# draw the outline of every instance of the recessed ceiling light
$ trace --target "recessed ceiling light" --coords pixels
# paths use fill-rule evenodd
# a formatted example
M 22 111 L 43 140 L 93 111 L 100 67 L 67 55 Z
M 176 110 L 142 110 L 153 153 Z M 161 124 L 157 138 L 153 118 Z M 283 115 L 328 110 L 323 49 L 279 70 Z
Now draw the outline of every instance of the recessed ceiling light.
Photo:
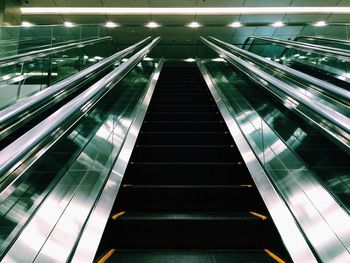
M 33 24 L 29 22 L 25 21 L 24 21 L 20 24 L 24 27 L 29 27 L 33 26 Z
M 156 28 L 160 26 L 159 24 L 153 21 L 150 22 L 145 26 L 151 28 Z
M 107 22 L 106 22 L 105 26 L 109 28 L 113 28 L 118 26 L 119 25 L 113 22 L 109 21 Z
M 193 62 L 197 61 L 193 58 L 188 58 L 183 61 L 187 62 Z
M 64 21 L 64 26 L 69 27 L 74 27 L 75 25 L 71 22 L 66 21 L 65 23 Z
M 242 24 L 238 21 L 236 21 L 228 25 L 231 27 L 237 28 L 242 26 Z
M 275 27 L 280 27 L 284 26 L 284 23 L 282 21 L 278 21 L 274 23 L 271 25 Z
M 314 26 L 320 27 L 325 26 L 328 24 L 324 21 L 319 21 L 315 23 L 314 22 Z
M 201 24 L 197 23 L 199 22 L 194 21 L 187 25 L 187 26 L 192 28 L 196 28 L 201 27 Z

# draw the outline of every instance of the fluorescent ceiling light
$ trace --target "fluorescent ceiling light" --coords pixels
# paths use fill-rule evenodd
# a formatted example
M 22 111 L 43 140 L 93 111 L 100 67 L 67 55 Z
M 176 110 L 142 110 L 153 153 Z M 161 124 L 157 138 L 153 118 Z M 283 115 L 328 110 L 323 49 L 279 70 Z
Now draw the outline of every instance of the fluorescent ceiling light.
M 24 21 L 20 24 L 24 27 L 29 27 L 33 26 L 33 24 L 29 22 L 25 21 Z
M 151 28 L 156 28 L 160 26 L 160 25 L 153 21 L 150 22 L 145 26 Z
M 109 22 L 111 21 L 107 22 L 106 22 L 105 26 L 109 28 L 113 28 L 118 26 L 119 25 L 113 22 Z
M 197 22 L 195 21 L 193 22 L 192 22 L 186 26 L 193 28 L 197 28 L 202 26 Z
M 242 26 L 242 24 L 238 21 L 236 21 L 228 25 L 231 27 L 237 28 Z
M 74 27 L 75 25 L 71 22 L 66 21 L 65 23 L 64 21 L 64 26 L 69 27 Z
M 226 7 L 194 8 L 190 7 L 182 8 L 160 8 L 154 7 L 134 8 L 124 7 L 126 8 L 100 7 L 25 7 L 21 7 L 21 14 L 40 14 L 44 15 L 53 14 L 81 14 L 104 15 L 108 14 L 113 15 L 191 15 L 234 15 L 257 14 L 332 14 L 350 14 L 350 7 L 232 7 L 230 8 Z
M 271 25 L 275 27 L 280 27 L 284 26 L 284 23 L 282 21 L 278 21 L 274 23 Z
M 325 26 L 328 24 L 324 21 L 319 21 L 315 23 L 314 26 L 320 27 Z

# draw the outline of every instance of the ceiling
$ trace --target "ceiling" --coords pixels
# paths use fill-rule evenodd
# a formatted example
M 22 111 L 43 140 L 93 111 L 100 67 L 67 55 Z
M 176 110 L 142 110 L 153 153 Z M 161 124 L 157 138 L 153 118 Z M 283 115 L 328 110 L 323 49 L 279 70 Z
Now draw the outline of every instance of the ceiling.
M 317 14 L 311 15 L 280 14 L 276 15 L 188 15 L 104 15 L 24 15 L 21 21 L 28 21 L 37 24 L 60 24 L 67 20 L 79 24 L 102 24 L 109 20 L 118 23 L 122 26 L 108 30 L 120 47 L 133 43 L 149 35 L 162 37 L 161 49 L 165 57 L 193 57 L 200 56 L 198 45 L 200 36 L 213 36 L 235 44 L 242 44 L 247 37 L 252 35 L 269 36 L 287 39 L 301 34 L 306 35 L 322 35 L 337 38 L 348 38 L 346 26 L 329 26 L 316 28 L 308 23 L 324 20 L 330 23 L 341 23 L 350 22 L 350 15 Z M 350 0 L 232 0 L 22 0 L 22 7 L 236 7 L 297 6 L 350 6 Z M 265 24 L 281 21 L 295 25 L 276 28 Z M 233 28 L 226 26 L 235 20 L 250 25 L 238 28 Z M 155 21 L 163 26 L 153 29 L 143 26 L 150 21 Z M 196 21 L 204 26 L 195 29 L 185 26 L 192 21 Z

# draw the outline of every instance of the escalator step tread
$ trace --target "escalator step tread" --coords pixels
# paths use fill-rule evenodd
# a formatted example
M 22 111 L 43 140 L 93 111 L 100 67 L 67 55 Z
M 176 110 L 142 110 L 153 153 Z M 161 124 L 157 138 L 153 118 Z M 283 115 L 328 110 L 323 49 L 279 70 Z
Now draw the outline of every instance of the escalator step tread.
M 261 250 L 245 250 L 241 251 L 237 250 L 198 250 L 148 250 L 117 250 L 108 260 L 108 263 L 118 262 L 119 263 L 127 263 L 131 262 L 138 263 L 191 263 L 195 262 L 208 263 L 276 263 L 276 261 Z
M 190 212 L 184 213 L 172 212 L 148 212 L 128 211 L 124 213 L 124 214 L 114 220 L 156 220 L 160 221 L 169 220 L 175 220 L 190 221 L 194 220 L 201 221 L 223 221 L 221 220 L 230 221 L 239 221 L 244 220 L 253 221 L 264 220 L 258 217 L 251 213 L 247 212 L 200 212 Z
M 109 218 L 100 252 L 114 246 L 117 250 L 107 262 L 264 262 L 275 262 L 263 249 L 268 246 L 283 252 L 281 244 L 263 201 L 257 189 L 226 125 L 196 65 L 181 64 L 181 66 L 171 66 L 166 63 L 162 70 L 128 165 L 110 216 L 119 215 L 116 219 Z M 218 251 L 212 249 L 226 249 Z

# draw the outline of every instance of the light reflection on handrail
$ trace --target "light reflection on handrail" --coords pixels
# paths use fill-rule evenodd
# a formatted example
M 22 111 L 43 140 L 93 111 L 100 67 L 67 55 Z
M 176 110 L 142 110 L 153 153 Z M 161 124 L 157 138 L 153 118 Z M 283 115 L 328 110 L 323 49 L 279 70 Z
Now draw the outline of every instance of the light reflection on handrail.
M 155 45 L 159 42 L 160 38 L 158 37 L 150 42 L 150 43 L 135 54 L 129 59 L 83 92 L 33 128 L 23 135 L 0 152 L 0 180 L 4 180 L 8 174 L 16 168 L 27 155 L 53 133 L 59 129 L 61 125 L 69 120 L 72 116 L 78 112 L 85 113 L 88 109 L 87 104 L 91 106 L 93 105 L 112 88 L 133 68 L 146 56 Z
M 201 40 L 203 42 L 218 54 L 232 64 L 241 70 L 250 72 L 255 76 L 255 81 L 260 82 L 267 82 L 268 85 L 264 85 L 266 88 L 271 85 L 288 96 L 301 103 L 323 118 L 326 122 L 322 125 L 318 126 L 332 136 L 336 132 L 338 136 L 332 137 L 349 151 L 350 146 L 347 138 L 350 133 L 350 119 L 346 116 L 316 101 L 312 100 L 303 94 L 294 89 L 293 87 L 283 82 L 268 74 L 251 64 L 234 55 L 208 40 L 202 37 Z M 331 128 L 330 124 L 337 126 Z
M 239 48 L 222 41 L 213 37 L 208 38 L 224 47 L 228 48 L 238 54 L 242 54 L 250 58 L 271 66 L 278 69 L 282 71 L 286 74 L 308 82 L 311 84 L 319 86 L 323 90 L 329 92 L 329 94 L 335 96 L 343 101 L 349 105 L 350 103 L 350 92 L 342 88 L 321 80 L 299 71 L 283 65 L 270 60 L 264 58 L 251 52 Z
M 350 59 L 350 51 L 343 49 L 328 47 L 313 44 L 305 43 L 298 42 L 266 37 L 258 37 L 252 36 L 248 38 L 247 38 L 243 46 L 247 45 L 248 41 L 251 40 L 259 40 L 265 42 L 283 45 L 284 46 L 294 47 L 294 48 L 306 51 L 310 51 L 314 53 L 318 53 L 332 56 L 341 59 L 349 61 Z
M 63 80 L 27 98 L 20 100 L 16 103 L 0 111 L 0 139 L 6 136 L 18 126 L 16 122 L 20 121 L 23 116 L 29 117 L 30 114 L 48 101 L 56 102 L 62 99 L 62 95 L 66 96 L 69 90 L 78 85 L 81 81 L 89 78 L 100 71 L 102 69 L 110 65 L 123 58 L 141 46 L 147 43 L 151 38 L 149 37 L 127 48 L 122 50 L 107 58 L 83 70 L 78 73 Z
M 100 42 L 107 41 L 111 41 L 112 37 L 104 37 L 100 38 L 89 40 L 79 42 L 71 43 L 66 45 L 60 46 L 44 49 L 27 52 L 28 53 L 19 54 L 3 58 L 0 58 L 0 66 L 4 66 L 17 64 L 23 62 L 31 60 L 34 58 L 41 57 L 60 52 L 74 48 L 79 48 L 83 47 L 87 45 L 91 45 Z
M 294 38 L 294 41 L 297 41 L 300 39 L 311 40 L 318 40 L 322 42 L 334 43 L 337 44 L 346 45 L 350 46 L 350 42 L 349 40 L 339 39 L 330 38 L 315 36 L 307 36 L 301 35 Z M 301 41 L 299 41 L 299 42 L 303 42 Z

